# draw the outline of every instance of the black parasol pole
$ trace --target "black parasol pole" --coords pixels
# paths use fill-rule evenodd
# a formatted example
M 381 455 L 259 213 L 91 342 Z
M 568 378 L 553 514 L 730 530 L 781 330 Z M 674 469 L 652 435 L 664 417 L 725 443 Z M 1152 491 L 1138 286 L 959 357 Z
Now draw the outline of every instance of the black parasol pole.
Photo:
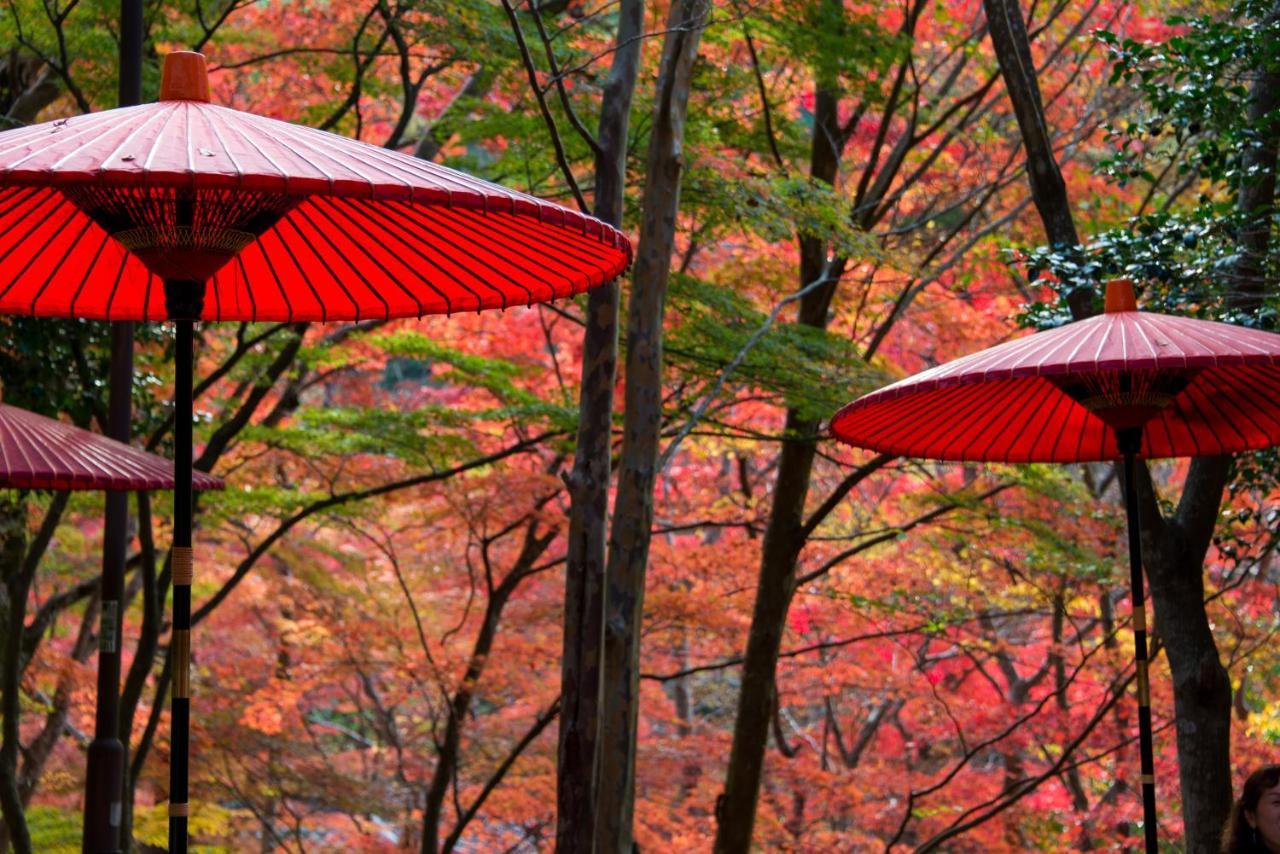
M 1157 854 L 1157 822 L 1153 752 L 1153 736 L 1148 669 L 1147 628 L 1144 600 L 1144 583 L 1142 565 L 1139 512 L 1137 494 L 1137 454 L 1141 449 L 1142 428 L 1124 428 L 1116 430 L 1117 444 L 1123 455 L 1125 501 L 1128 530 L 1132 615 L 1138 697 L 1139 734 L 1145 845 L 1146 854 Z
M 171 693 L 171 737 L 169 812 L 169 849 L 172 854 L 183 854 L 187 851 L 189 767 L 191 586 L 193 578 L 192 539 L 192 508 L 194 325 L 203 308 L 204 282 L 165 281 L 166 308 L 176 325 L 174 422 L 175 474 L 172 559 L 173 617 L 170 656 L 172 678 Z

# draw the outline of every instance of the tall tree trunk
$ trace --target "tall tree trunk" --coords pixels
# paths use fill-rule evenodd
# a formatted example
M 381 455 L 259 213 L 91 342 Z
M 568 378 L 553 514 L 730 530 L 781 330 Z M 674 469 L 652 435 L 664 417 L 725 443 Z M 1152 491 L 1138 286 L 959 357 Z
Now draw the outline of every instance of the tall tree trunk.
M 21 652 L 26 603 L 31 577 L 25 570 L 26 534 L 26 515 L 24 498 L 13 499 L 5 498 L 0 506 L 0 576 L 3 580 L 3 598 L 6 605 L 0 637 L 3 641 L 0 680 L 0 710 L 2 714 L 2 727 L 0 731 L 0 807 L 4 820 L 2 845 L 6 840 L 18 854 L 30 854 L 32 846 L 23 811 L 18 782 Z
M 127 853 L 133 849 L 132 828 L 133 807 L 137 781 L 132 771 L 131 741 L 134 719 L 158 651 L 162 608 L 160 583 L 157 577 L 156 558 L 149 493 L 143 491 L 136 494 L 138 533 L 141 555 L 139 570 L 143 611 L 138 640 L 120 697 L 119 729 L 118 736 L 124 749 L 119 849 Z
M 761 565 L 746 651 L 725 789 L 717 807 L 716 852 L 743 854 L 749 851 L 769 729 L 775 702 L 775 675 L 786 614 L 794 591 L 797 562 L 805 541 L 804 512 L 820 424 L 788 410 L 770 513 L 763 539 Z M 800 239 L 800 288 L 810 288 L 801 299 L 797 322 L 821 329 L 827 326 L 828 309 L 839 277 L 829 268 L 826 245 L 819 239 L 808 237 Z M 841 131 L 837 115 L 838 97 L 834 85 L 819 83 L 815 97 L 815 115 L 810 160 L 811 178 L 834 186 L 839 164 Z
M 1212 538 L 1229 472 L 1228 457 L 1195 459 L 1184 484 L 1182 496 L 1173 518 L 1160 518 L 1149 477 L 1142 468 L 1138 472 L 1143 511 L 1143 552 L 1154 607 L 1155 627 L 1163 643 L 1173 679 L 1174 705 L 1184 828 L 1184 850 L 1190 854 L 1217 853 L 1222 830 L 1231 806 L 1232 792 L 1230 757 L 1231 688 L 1226 669 L 1222 666 L 1205 606 L 1203 562 Z
M 613 407 L 618 351 L 619 284 L 612 282 L 592 291 L 588 296 L 583 351 L 578 433 L 573 468 L 568 480 L 571 505 L 567 552 L 563 650 L 561 665 L 562 703 L 558 741 L 556 849 L 564 854 L 591 854 L 594 838 L 603 636 L 605 571 Z M 595 168 L 595 216 L 618 228 L 622 224 L 630 110 L 639 69 L 644 0 L 621 0 L 611 73 L 603 91 Z
M 82 845 L 85 851 L 99 850 L 112 852 L 119 851 L 126 744 L 119 738 L 123 619 L 127 604 L 124 582 L 129 538 L 128 510 L 129 496 L 126 492 L 112 491 L 105 495 L 101 578 L 99 596 L 101 621 L 98 648 L 94 735 L 86 751 Z M 135 324 L 129 320 L 111 323 L 109 383 L 105 432 L 111 438 L 129 445 L 132 430 Z M 143 0 L 123 0 L 119 5 L 119 53 L 118 106 L 125 107 L 141 104 L 146 31 Z
M 1237 311 L 1254 312 L 1260 307 L 1263 295 L 1267 293 L 1266 262 L 1270 245 L 1272 221 L 1275 211 L 1277 157 L 1280 150 L 1280 124 L 1275 113 L 1280 109 L 1280 72 L 1273 68 L 1258 68 L 1251 87 L 1248 104 L 1248 123 L 1253 135 L 1242 157 L 1241 183 L 1238 189 L 1237 210 L 1245 219 L 1245 225 L 1240 229 L 1238 242 L 1240 248 L 1227 297 L 1227 306 Z M 1277 0 L 1265 22 L 1273 26 L 1280 20 L 1280 0 Z
M 795 587 L 796 567 L 805 539 L 802 529 L 804 508 L 816 446 L 818 425 L 789 412 L 770 514 L 764 537 L 761 565 L 744 662 L 725 788 L 716 810 L 718 824 L 714 851 L 744 853 L 749 851 L 771 717 L 775 701 L 775 675 L 786 615 Z
M 617 496 L 610 535 L 607 567 L 599 771 L 596 812 L 596 849 L 599 854 L 631 854 L 635 777 L 635 743 L 639 696 L 639 657 L 645 574 L 651 536 L 659 438 L 662 419 L 664 303 L 673 250 L 684 158 L 683 141 L 691 75 L 709 8 L 709 0 L 681 0 L 671 6 L 659 75 L 648 151 L 639 243 L 629 300 L 625 386 L 625 411 Z

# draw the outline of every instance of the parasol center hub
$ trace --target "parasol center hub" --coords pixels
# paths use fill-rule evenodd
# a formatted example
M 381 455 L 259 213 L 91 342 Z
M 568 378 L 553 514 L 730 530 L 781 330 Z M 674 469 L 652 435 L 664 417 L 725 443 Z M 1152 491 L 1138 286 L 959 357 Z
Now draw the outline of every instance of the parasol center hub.
M 1107 371 L 1077 375 L 1070 375 L 1054 380 L 1060 389 L 1080 405 L 1115 430 L 1138 429 L 1174 404 L 1176 398 L 1194 378 L 1194 373 L 1182 370 L 1140 369 Z
M 1118 430 L 1140 428 L 1156 416 L 1171 403 L 1172 398 L 1161 398 L 1150 397 L 1128 403 L 1118 403 L 1110 401 L 1079 401 L 1083 406 L 1111 427 Z
M 1132 427 L 1130 428 L 1119 428 L 1115 430 L 1118 449 L 1124 454 L 1131 454 L 1135 455 L 1140 453 L 1142 444 L 1143 432 L 1140 427 Z

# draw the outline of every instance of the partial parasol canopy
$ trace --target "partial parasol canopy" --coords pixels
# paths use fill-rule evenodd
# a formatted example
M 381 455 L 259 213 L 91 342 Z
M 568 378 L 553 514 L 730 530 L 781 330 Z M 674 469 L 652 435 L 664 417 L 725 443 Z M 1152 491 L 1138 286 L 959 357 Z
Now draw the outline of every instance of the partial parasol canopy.
M 175 486 L 174 462 L 93 432 L 7 404 L 0 404 L 0 485 L 7 488 L 62 491 L 99 490 L 113 491 L 168 490 Z M 220 478 L 196 470 L 193 474 L 193 488 L 200 491 L 222 489 L 225 483 Z

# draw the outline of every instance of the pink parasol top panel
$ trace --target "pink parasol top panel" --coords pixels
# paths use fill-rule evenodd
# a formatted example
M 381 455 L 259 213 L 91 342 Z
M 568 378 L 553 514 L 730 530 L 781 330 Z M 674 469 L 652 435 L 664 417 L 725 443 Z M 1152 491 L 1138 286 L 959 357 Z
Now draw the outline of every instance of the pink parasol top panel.
M 173 462 L 95 433 L 9 405 L 0 404 L 0 487 L 47 490 L 102 490 L 115 491 L 172 489 L 175 479 Z M 220 478 L 198 471 L 193 473 L 193 488 L 197 490 L 222 489 L 224 484 Z
M 148 320 L 165 318 L 163 290 L 155 269 L 137 254 L 143 228 L 166 232 L 167 246 L 195 240 L 222 253 L 216 265 L 195 265 L 165 277 L 210 281 L 203 317 L 212 320 L 328 321 L 417 316 L 513 306 L 571 296 L 618 277 L 631 263 L 631 244 L 621 232 L 591 217 L 412 156 L 337 135 L 207 103 L 207 89 L 170 86 L 170 70 L 203 75 L 203 58 L 190 53 L 167 56 L 164 101 L 64 119 L 0 133 L 0 313 Z
M 951 460 L 1019 462 L 1069 462 L 1119 459 L 1113 428 L 1063 388 L 1070 383 L 1115 384 L 1120 376 L 1158 376 L 1176 381 L 1177 393 L 1144 424 L 1141 456 L 1151 458 L 1212 455 L 1252 450 L 1280 444 L 1280 335 L 1226 324 L 1124 309 L 1011 341 L 920 373 L 869 394 L 841 409 L 831 421 L 833 435 L 850 444 L 893 454 Z

